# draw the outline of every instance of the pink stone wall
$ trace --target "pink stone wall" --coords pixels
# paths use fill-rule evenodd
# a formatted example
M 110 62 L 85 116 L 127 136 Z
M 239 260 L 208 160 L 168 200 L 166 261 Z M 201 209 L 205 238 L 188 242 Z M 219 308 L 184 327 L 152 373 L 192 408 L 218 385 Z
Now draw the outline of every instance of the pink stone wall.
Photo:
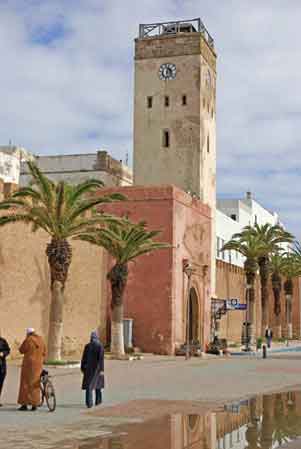
M 129 278 L 125 298 L 125 317 L 134 318 L 134 343 L 144 351 L 166 354 L 173 353 L 176 345 L 183 343 L 185 339 L 186 301 L 187 295 L 186 291 L 187 281 L 183 273 L 183 259 L 190 259 L 195 269 L 192 282 L 198 294 L 200 318 L 199 322 L 201 338 L 205 343 L 209 340 L 210 312 L 210 274 L 204 275 L 203 265 L 210 265 L 210 209 L 197 200 L 178 189 L 172 186 L 144 187 L 133 186 L 114 189 L 108 189 L 107 192 L 117 191 L 123 193 L 127 197 L 127 201 L 105 205 L 101 209 L 121 216 L 126 214 L 132 221 L 146 220 L 150 229 L 159 229 L 163 231 L 157 240 L 169 243 L 172 247 L 139 257 L 135 262 L 130 264 Z
M 192 279 L 191 286 L 195 288 L 198 297 L 199 333 L 199 341 L 206 344 L 209 340 L 210 332 L 210 262 L 211 228 L 210 209 L 199 201 L 190 197 L 180 190 L 175 190 L 174 203 L 173 228 L 174 239 L 173 243 L 174 251 L 174 266 L 173 270 L 174 276 L 175 312 L 175 340 L 176 344 L 183 343 L 186 333 L 187 297 L 187 276 L 183 274 L 183 259 L 187 259 L 191 262 L 194 272 Z M 206 265 L 208 269 L 204 268 Z

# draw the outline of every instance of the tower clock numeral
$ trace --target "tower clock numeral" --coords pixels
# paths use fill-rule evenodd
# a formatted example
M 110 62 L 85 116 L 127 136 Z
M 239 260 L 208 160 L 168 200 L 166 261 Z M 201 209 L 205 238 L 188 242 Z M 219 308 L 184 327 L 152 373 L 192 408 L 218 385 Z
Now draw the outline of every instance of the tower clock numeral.
M 176 78 L 176 68 L 175 64 L 167 63 L 161 65 L 159 71 L 159 78 L 162 80 L 171 80 Z

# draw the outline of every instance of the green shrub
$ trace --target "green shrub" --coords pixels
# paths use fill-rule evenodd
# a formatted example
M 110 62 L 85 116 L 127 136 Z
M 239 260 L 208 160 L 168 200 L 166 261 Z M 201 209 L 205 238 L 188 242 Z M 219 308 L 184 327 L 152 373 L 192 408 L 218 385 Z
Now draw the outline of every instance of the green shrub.
M 263 338 L 262 337 L 258 337 L 257 339 L 256 346 L 257 349 L 261 349 L 263 341 Z
M 280 338 L 278 338 L 274 339 L 275 342 L 282 343 L 284 343 L 288 340 L 284 337 Z

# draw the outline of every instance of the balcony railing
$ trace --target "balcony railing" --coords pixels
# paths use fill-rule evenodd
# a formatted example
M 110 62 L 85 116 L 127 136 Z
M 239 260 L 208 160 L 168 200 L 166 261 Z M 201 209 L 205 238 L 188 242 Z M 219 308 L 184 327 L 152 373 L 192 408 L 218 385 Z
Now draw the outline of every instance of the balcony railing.
M 142 39 L 149 37 L 151 37 L 169 34 L 186 33 L 190 33 L 197 32 L 202 34 L 210 47 L 214 49 L 214 41 L 203 23 L 200 18 L 182 21 L 178 21 L 164 22 L 148 24 L 139 24 L 139 38 Z

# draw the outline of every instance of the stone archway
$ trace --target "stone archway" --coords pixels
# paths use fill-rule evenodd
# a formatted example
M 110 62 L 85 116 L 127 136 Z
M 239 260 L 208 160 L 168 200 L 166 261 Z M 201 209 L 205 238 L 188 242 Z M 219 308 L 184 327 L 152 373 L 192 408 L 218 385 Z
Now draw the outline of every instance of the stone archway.
M 200 329 L 200 317 L 199 302 L 197 293 L 195 288 L 193 286 L 190 290 L 189 299 L 189 327 L 188 331 L 189 341 L 190 343 L 195 342 L 201 342 Z

